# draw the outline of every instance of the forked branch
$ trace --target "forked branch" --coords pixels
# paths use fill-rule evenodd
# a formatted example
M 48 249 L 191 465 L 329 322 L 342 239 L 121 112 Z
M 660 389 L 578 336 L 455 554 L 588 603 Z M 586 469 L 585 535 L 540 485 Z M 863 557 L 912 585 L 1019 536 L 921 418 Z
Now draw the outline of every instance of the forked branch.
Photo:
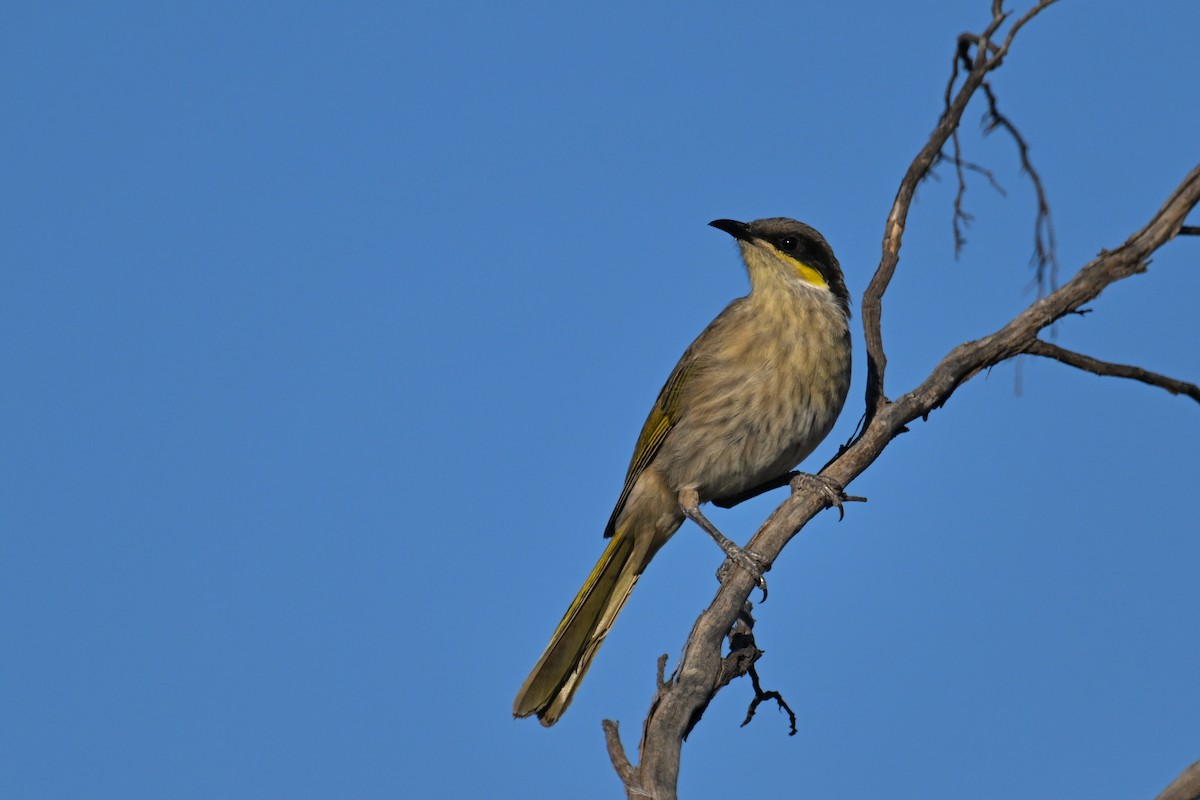
M 992 5 L 992 20 L 981 34 L 964 34 L 959 37 L 950 79 L 945 90 L 945 109 L 929 139 L 910 165 L 901 183 L 886 222 L 880 263 L 863 296 L 862 313 L 867 351 L 866 423 L 870 422 L 888 402 L 885 390 L 886 357 L 882 335 L 882 300 L 897 268 L 906 221 L 917 187 L 928 175 L 949 141 L 953 140 L 956 169 L 961 177 L 961 155 L 955 136 L 966 108 L 984 83 L 986 76 L 1001 65 L 1018 31 L 1055 0 L 1041 0 L 1013 23 L 1001 44 L 992 41 L 1009 16 L 995 0 Z M 956 93 L 953 87 L 958 83 L 960 64 L 966 72 Z

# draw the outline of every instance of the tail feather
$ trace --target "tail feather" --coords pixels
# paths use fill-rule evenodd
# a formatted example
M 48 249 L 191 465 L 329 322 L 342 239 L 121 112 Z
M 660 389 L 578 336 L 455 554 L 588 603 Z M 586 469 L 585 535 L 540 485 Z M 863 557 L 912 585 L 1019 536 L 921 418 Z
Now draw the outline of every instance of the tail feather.
M 543 725 L 552 726 L 566 709 L 597 651 L 636 584 L 646 559 L 645 547 L 637 548 L 635 538 L 627 529 L 620 529 L 615 534 L 556 629 L 548 646 L 522 686 L 514 702 L 513 713 L 517 718 L 536 714 Z

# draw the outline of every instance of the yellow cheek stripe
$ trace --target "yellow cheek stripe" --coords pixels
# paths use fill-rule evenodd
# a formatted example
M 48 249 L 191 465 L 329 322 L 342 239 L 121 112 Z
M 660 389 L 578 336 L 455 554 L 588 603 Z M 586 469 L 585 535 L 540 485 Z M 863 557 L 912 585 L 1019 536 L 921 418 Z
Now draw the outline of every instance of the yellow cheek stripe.
M 780 252 L 779 254 L 792 265 L 799 277 L 803 280 L 818 287 L 829 289 L 828 284 L 819 271 L 787 254 Z

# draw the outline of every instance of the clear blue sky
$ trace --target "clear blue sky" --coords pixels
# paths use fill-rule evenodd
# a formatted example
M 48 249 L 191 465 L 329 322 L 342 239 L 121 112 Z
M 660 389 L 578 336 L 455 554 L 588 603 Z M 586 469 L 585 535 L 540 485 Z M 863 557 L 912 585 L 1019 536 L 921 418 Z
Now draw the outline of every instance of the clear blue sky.
M 834 244 L 857 302 L 877 261 L 885 216 L 901 174 L 937 119 L 956 35 L 987 23 L 987 0 L 923 2 L 608 4 L 31 4 L 9 7 L 0 36 L 3 187 L 0 214 L 0 642 L 0 795 L 10 798 L 620 797 L 598 723 L 620 719 L 631 752 L 653 687 L 655 657 L 678 654 L 692 620 L 712 596 L 720 553 L 694 526 L 684 527 L 648 571 L 562 723 L 550 730 L 509 718 L 512 697 L 595 558 L 640 423 L 667 373 L 690 339 L 747 284 L 734 247 L 708 220 L 788 215 L 813 223 Z M 1150 798 L 1200 753 L 1200 538 L 1194 510 L 1200 406 L 1162 391 L 1031 360 L 995 368 L 902 438 L 851 488 L 870 503 L 817 518 L 774 567 L 770 601 L 758 609 L 762 678 L 799 712 L 799 736 L 771 709 L 739 730 L 750 687 L 727 688 L 684 748 L 682 794 L 724 798 L 752 770 L 758 795 L 833 798 Z M 1144 223 L 1200 155 L 1196 4 L 1105 2 L 1057 5 L 1024 32 L 994 84 L 1004 109 L 1023 129 L 1051 196 L 1064 276 Z M 963 127 L 966 156 L 995 170 L 1007 198 L 971 179 L 969 249 L 955 262 L 950 231 L 951 174 L 922 186 L 885 316 L 892 395 L 908 389 L 956 342 L 988 333 L 1027 304 L 1034 200 L 1004 136 L 980 137 L 976 106 Z M 1056 329 L 1060 345 L 1195 381 L 1200 378 L 1200 239 L 1167 245 L 1149 268 Z M 844 417 L 810 466 L 819 466 L 849 435 L 862 407 L 862 338 L 855 312 L 856 380 Z M 778 493 L 712 518 L 741 542 L 784 496 Z

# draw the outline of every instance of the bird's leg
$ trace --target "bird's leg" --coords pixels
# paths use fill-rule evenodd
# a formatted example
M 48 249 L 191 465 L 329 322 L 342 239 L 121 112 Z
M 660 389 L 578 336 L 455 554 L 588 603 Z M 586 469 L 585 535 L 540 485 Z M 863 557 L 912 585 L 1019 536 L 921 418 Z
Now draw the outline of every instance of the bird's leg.
M 711 502 L 716 506 L 723 508 L 731 508 L 741 503 L 758 496 L 768 491 L 788 485 L 791 478 L 795 473 L 785 473 L 773 479 L 758 485 L 739 494 L 727 497 L 713 498 Z
M 741 548 L 719 531 L 713 523 L 706 518 L 699 508 L 698 493 L 693 489 L 685 489 L 679 492 L 679 505 L 684 514 L 709 534 L 730 560 L 748 572 L 755 580 L 756 585 L 762 590 L 764 602 L 767 595 L 767 585 L 763 576 L 764 568 L 763 559 L 752 551 Z
M 824 475 L 816 475 L 800 472 L 791 472 L 789 482 L 793 492 L 807 490 L 815 493 L 824 500 L 826 507 L 836 507 L 839 512 L 839 522 L 844 516 L 843 502 L 866 502 L 866 497 L 851 496 L 845 495 L 844 488 L 838 482 Z

